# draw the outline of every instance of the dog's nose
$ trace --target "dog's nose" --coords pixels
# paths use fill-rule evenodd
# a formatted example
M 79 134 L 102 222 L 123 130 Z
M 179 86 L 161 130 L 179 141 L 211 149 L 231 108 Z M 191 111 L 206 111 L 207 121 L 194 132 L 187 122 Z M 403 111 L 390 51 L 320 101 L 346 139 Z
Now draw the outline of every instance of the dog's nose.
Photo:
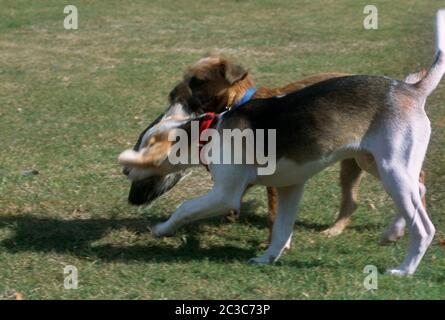
M 123 174 L 127 176 L 129 175 L 130 171 L 130 169 L 126 167 L 124 167 L 122 171 Z

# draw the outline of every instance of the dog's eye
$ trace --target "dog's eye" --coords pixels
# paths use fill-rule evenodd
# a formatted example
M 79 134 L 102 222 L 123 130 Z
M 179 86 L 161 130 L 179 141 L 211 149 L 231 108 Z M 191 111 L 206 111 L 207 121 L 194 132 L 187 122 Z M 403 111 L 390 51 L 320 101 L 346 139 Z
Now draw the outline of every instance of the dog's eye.
M 194 76 L 194 77 L 191 78 L 189 83 L 190 87 L 199 87 L 203 85 L 206 81 L 202 79 L 200 79 Z

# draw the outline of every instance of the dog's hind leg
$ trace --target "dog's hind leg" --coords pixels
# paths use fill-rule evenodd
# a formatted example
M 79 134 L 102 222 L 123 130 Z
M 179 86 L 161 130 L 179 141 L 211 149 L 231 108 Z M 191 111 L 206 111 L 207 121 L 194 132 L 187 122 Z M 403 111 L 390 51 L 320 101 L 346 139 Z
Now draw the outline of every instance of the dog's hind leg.
M 276 188 L 272 187 L 267 187 L 267 191 L 268 209 L 267 224 L 270 232 L 269 235 L 269 241 L 270 243 L 272 230 L 276 215 L 277 211 L 277 205 L 278 193 Z
M 406 221 L 405 220 L 403 214 L 399 213 L 394 217 L 394 218 L 391 223 L 385 230 L 382 234 L 380 240 L 380 245 L 388 245 L 398 241 L 398 240 L 404 236 L 405 232 Z
M 402 214 L 398 213 L 393 220 L 388 228 L 383 232 L 380 242 L 381 245 L 387 245 L 395 242 L 399 240 L 403 236 L 405 232 L 406 222 Z M 426 211 L 426 197 L 425 176 L 425 172 L 422 170 L 420 173 L 418 181 L 419 181 L 419 194 L 421 198 L 422 205 Z
M 363 171 L 357 163 L 355 159 L 346 159 L 341 162 L 340 181 L 342 192 L 342 199 L 340 212 L 335 223 L 330 227 L 322 232 L 325 235 L 330 237 L 341 234 L 350 222 L 350 218 L 357 207 L 357 199 L 358 191 L 363 172 Z
M 417 116 L 416 121 L 408 128 L 402 132 L 402 135 L 392 132 L 386 134 L 387 143 L 380 143 L 386 139 L 382 137 L 376 137 L 376 141 L 379 141 L 378 146 L 374 155 L 378 167 L 380 178 L 388 194 L 392 197 L 399 212 L 406 222 L 409 232 L 410 240 L 408 253 L 404 261 L 399 267 L 389 270 L 390 274 L 405 275 L 413 274 L 430 244 L 435 234 L 435 229 L 428 215 L 422 202 L 421 191 L 422 188 L 419 180 L 422 164 L 428 143 L 430 134 L 429 123 L 426 117 Z
M 297 208 L 303 192 L 304 184 L 297 185 L 286 187 L 277 188 L 278 192 L 278 212 L 273 226 L 271 243 L 265 252 L 260 256 L 249 260 L 250 263 L 259 264 L 265 264 L 277 261 L 286 247 L 290 245 L 295 221 L 297 214 Z
M 410 241 L 408 254 L 403 262 L 399 267 L 389 270 L 391 274 L 406 275 L 413 274 L 421 260 L 432 240 L 435 232 L 434 227 L 429 218 L 422 204 L 421 198 L 419 194 L 419 184 L 417 179 L 414 179 L 401 170 L 393 167 L 393 168 L 381 168 L 382 181 L 386 189 L 393 199 L 400 213 L 407 222 L 410 235 Z
M 381 238 L 380 245 L 386 245 L 397 241 L 404 235 L 405 231 L 404 231 L 406 224 L 402 214 L 397 214 L 397 215 L 392 222 L 390 226 L 386 229 Z M 425 178 L 425 174 L 423 170 L 422 170 L 419 176 L 419 194 L 421 198 L 422 204 L 426 211 L 426 195 Z
M 278 193 L 276 188 L 274 187 L 267 187 L 267 197 L 268 207 L 267 220 L 268 232 L 269 230 L 268 238 L 267 242 L 266 242 L 260 245 L 265 248 L 266 247 L 271 243 L 273 226 L 276 217 L 277 211 Z M 291 248 L 289 247 L 290 248 L 285 248 L 287 249 Z
M 214 176 L 214 186 L 210 192 L 198 198 L 187 201 L 181 204 L 166 222 L 155 225 L 152 229 L 153 236 L 165 236 L 173 234 L 177 229 L 185 224 L 198 220 L 226 214 L 231 210 L 238 211 L 240 206 L 242 196 L 249 182 L 250 171 L 249 168 L 241 170 L 240 166 L 231 166 L 221 165 L 220 170 L 213 172 Z

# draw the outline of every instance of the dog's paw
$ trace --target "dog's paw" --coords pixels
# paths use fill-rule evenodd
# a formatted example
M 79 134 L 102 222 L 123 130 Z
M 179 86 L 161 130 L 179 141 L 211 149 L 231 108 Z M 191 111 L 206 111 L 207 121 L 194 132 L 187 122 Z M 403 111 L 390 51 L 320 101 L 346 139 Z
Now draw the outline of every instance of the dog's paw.
M 404 236 L 404 230 L 395 230 L 391 231 L 388 231 L 383 233 L 380 239 L 379 245 L 384 246 L 392 244 L 396 242 Z
M 403 269 L 399 268 L 390 268 L 392 269 L 388 269 L 386 272 L 389 274 L 397 276 L 402 277 L 410 275 L 410 273 Z
M 270 245 L 270 241 L 264 241 L 258 245 L 258 249 L 263 251 L 267 249 Z M 283 254 L 289 251 L 290 251 L 291 247 L 291 243 L 290 242 L 285 245 L 283 250 Z
M 343 232 L 344 228 L 336 227 L 338 226 L 334 226 L 329 228 L 321 232 L 321 234 L 327 237 L 332 237 L 340 235 Z
M 261 242 L 258 246 L 258 249 L 262 251 L 266 250 L 269 246 L 270 245 L 269 241 L 263 241 L 265 242 Z
M 154 237 L 161 237 L 172 236 L 172 233 L 168 233 L 162 223 L 159 223 L 155 225 L 150 227 L 149 228 L 149 229 L 151 233 Z
M 232 210 L 223 218 L 227 221 L 231 223 L 232 223 L 236 222 L 239 218 L 240 215 L 238 210 Z
M 275 261 L 275 257 L 268 255 L 263 255 L 261 256 L 249 259 L 248 262 L 249 264 L 256 265 L 264 265 L 273 263 Z
M 157 225 L 151 225 L 153 226 L 148 226 L 147 228 L 151 234 L 151 235 L 155 237 L 159 237 L 162 235 L 160 235 L 158 230 L 157 229 Z

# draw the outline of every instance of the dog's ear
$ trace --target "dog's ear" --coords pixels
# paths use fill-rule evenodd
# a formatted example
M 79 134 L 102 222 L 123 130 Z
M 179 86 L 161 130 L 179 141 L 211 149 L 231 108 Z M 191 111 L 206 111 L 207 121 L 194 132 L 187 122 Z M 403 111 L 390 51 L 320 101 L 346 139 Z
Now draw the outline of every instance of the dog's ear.
M 159 167 L 162 163 L 168 156 L 169 151 L 171 147 L 172 143 L 166 139 L 163 139 L 159 141 L 151 141 L 149 148 L 145 147 L 138 151 L 133 150 L 129 149 L 124 151 L 119 155 L 118 159 L 118 163 L 124 166 L 145 167 Z
M 220 64 L 220 70 L 221 74 L 231 85 L 238 81 L 242 80 L 243 79 L 247 76 L 248 72 L 241 66 L 230 62 L 226 60 L 222 60 Z
M 150 148 L 149 152 L 145 154 L 143 154 L 143 161 L 146 166 L 157 167 L 159 167 L 168 156 L 170 148 L 171 148 L 172 142 L 171 142 L 167 140 L 162 140 L 164 141 L 158 141 L 153 144 Z

